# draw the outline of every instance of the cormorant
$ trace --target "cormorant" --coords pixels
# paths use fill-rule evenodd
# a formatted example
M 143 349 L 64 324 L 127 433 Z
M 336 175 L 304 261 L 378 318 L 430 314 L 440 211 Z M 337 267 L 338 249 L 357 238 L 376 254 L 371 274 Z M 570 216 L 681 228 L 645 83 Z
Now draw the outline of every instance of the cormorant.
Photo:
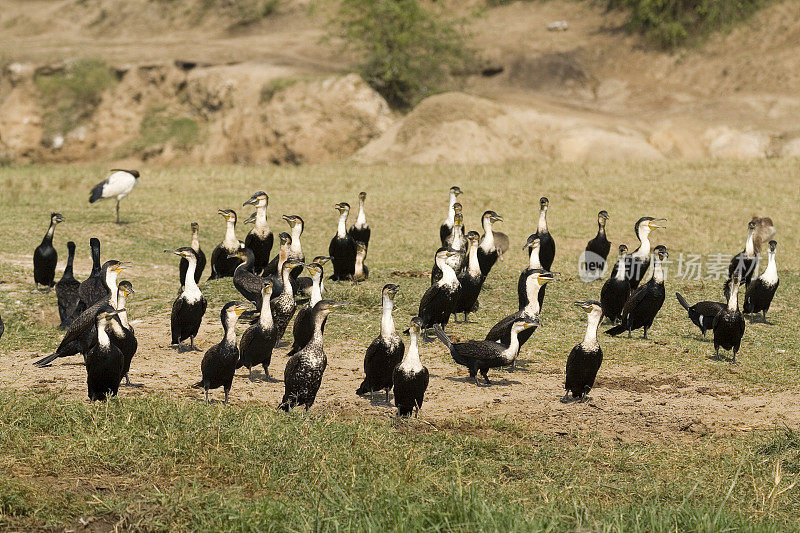
M 140 177 L 139 171 L 135 170 L 112 169 L 110 175 L 106 179 L 95 186 L 92 190 L 90 195 L 89 202 L 93 203 L 101 199 L 116 198 L 116 223 L 120 224 L 119 213 L 119 205 L 121 200 L 128 196 L 137 184 Z
M 110 320 L 110 325 L 112 333 L 111 342 L 118 347 L 122 353 L 124 358 L 123 371 L 127 386 L 138 386 L 131 383 L 128 375 L 132 360 L 138 348 L 138 342 L 135 335 L 135 332 L 128 319 L 127 310 L 127 297 L 135 293 L 130 281 L 123 281 L 119 283 L 117 300 L 118 312 L 116 316 Z
M 653 275 L 649 281 L 631 292 L 621 312 L 622 324 L 605 331 L 608 335 L 617 335 L 627 330 L 630 339 L 632 330 L 644 328 L 643 338 L 647 340 L 647 331 L 651 326 L 655 317 L 662 306 L 665 298 L 665 274 L 661 264 L 668 256 L 667 248 L 661 245 L 655 247 L 653 257 Z
M 297 297 L 310 297 L 313 284 L 312 278 L 307 276 L 297 277 Z M 330 257 L 326 256 L 317 256 L 313 259 L 312 264 L 317 264 L 324 267 L 330 260 Z M 324 279 L 319 280 L 320 293 L 325 293 Z
M 650 265 L 651 244 L 649 238 L 650 233 L 655 229 L 666 227 L 655 223 L 667 220 L 665 219 L 656 219 L 652 217 L 642 217 L 635 223 L 635 233 L 640 242 L 639 247 L 626 258 L 626 276 L 630 283 L 632 291 L 638 287 Z M 610 277 L 616 277 L 618 268 L 615 264 Z
M 366 192 L 359 192 L 359 208 L 356 221 L 352 227 L 347 231 L 356 242 L 363 242 L 367 248 L 368 247 L 371 234 L 371 229 L 367 222 L 364 209 L 364 205 L 367 194 Z
M 449 197 L 448 217 L 440 227 L 440 238 L 442 247 L 447 247 L 449 238 L 452 232 L 454 221 L 455 211 L 454 206 L 457 202 L 457 196 L 461 195 L 462 193 L 461 189 L 457 186 L 450 187 Z
M 352 278 L 355 269 L 356 253 L 356 245 L 354 239 L 346 230 L 346 222 L 351 207 L 345 202 L 340 202 L 334 206 L 339 212 L 337 232 L 329 244 L 329 253 L 333 268 L 333 273 L 329 279 L 337 281 L 348 280 Z
M 436 253 L 436 262 L 443 273 L 442 277 L 438 282 L 427 289 L 420 302 L 418 315 L 422 321 L 423 332 L 437 324 L 446 327 L 457 302 L 461 288 L 460 284 L 454 271 L 446 262 L 447 257 L 459 252 L 450 251 L 445 248 L 440 248 Z
M 540 240 L 540 261 L 543 269 L 550 271 L 555 257 L 555 243 L 550 233 L 548 228 L 546 215 L 549 208 L 549 200 L 545 197 L 541 197 L 539 202 L 540 208 L 539 217 L 536 235 L 538 235 Z M 529 249 L 529 254 L 533 251 Z
M 237 368 L 244 366 L 248 369 L 250 379 L 252 382 L 252 367 L 259 364 L 263 367 L 265 375 L 269 378 L 269 367 L 276 342 L 276 333 L 270 303 L 273 287 L 273 283 L 268 279 L 264 284 L 261 291 L 261 306 L 258 321 L 250 326 L 242 335 L 240 343 L 240 354 Z
M 305 266 L 311 275 L 312 283 L 310 298 L 308 305 L 299 309 L 296 314 L 292 332 L 293 336 L 293 344 L 286 356 L 292 356 L 306 346 L 313 336 L 313 310 L 317 303 L 322 300 L 321 288 L 321 284 L 324 273 L 322 265 L 317 263 L 313 263 Z
M 84 310 L 107 297 L 109 293 L 109 289 L 101 273 L 102 266 L 101 262 L 100 245 L 99 239 L 95 238 L 90 238 L 90 245 L 92 260 L 92 270 L 89 276 L 80 285 L 78 291 L 80 303 L 76 311 L 78 314 Z
M 4 331 L 5 327 L 1 315 L 0 317 L 0 339 L 2 338 Z
M 421 362 L 419 354 L 419 342 L 421 327 L 421 319 L 415 317 L 411 322 L 409 330 L 410 337 L 409 348 L 398 365 L 393 369 L 392 378 L 395 405 L 398 409 L 398 417 L 409 417 L 413 411 L 417 415 L 424 401 L 424 396 L 429 383 L 429 371 Z
M 598 214 L 597 222 L 598 224 L 598 231 L 596 236 L 587 243 L 584 256 L 585 268 L 584 273 L 590 278 L 601 279 L 610 250 L 611 244 L 607 239 L 606 230 L 606 225 L 609 215 L 606 210 L 601 210 Z
M 247 304 L 234 301 L 226 303 L 220 313 L 224 334 L 222 341 L 207 350 L 201 362 L 202 379 L 194 387 L 202 387 L 205 391 L 206 403 L 209 403 L 209 390 L 221 387 L 224 389 L 224 403 L 228 404 L 229 394 L 239 358 L 239 350 L 236 344 L 236 332 L 235 327 L 239 317 L 247 311 Z
M 529 256 L 529 264 L 521 273 L 518 279 L 517 291 L 518 295 L 518 310 L 521 310 L 529 304 L 528 295 L 527 280 L 531 272 L 542 270 L 545 271 L 541 263 L 540 259 L 541 239 L 538 232 L 529 236 L 523 248 L 528 250 Z M 546 286 L 542 286 L 537 295 L 540 308 L 543 304 Z
M 195 271 L 195 282 L 199 283 L 201 279 L 203 271 L 206 265 L 206 257 L 200 246 L 199 239 L 199 225 L 196 221 L 191 223 L 192 233 L 191 247 L 194 251 L 197 258 L 197 263 Z M 188 267 L 188 260 L 182 257 L 179 264 L 180 287 L 183 288 L 185 284 L 185 278 Z
M 361 282 L 367 280 L 369 275 L 369 268 L 364 263 L 367 253 L 367 244 L 356 240 L 356 260 L 354 268 L 354 272 L 352 278 L 354 282 Z
M 73 272 L 73 267 L 76 245 L 72 240 L 67 243 L 68 253 L 67 265 L 61 278 L 55 285 L 55 290 L 57 298 L 60 322 L 59 329 L 67 328 L 74 318 L 76 310 L 80 301 L 78 290 L 81 284 L 75 278 Z
M 459 252 L 447 258 L 447 264 L 451 266 L 457 275 L 462 272 L 466 260 L 467 244 L 467 240 L 464 233 L 463 218 L 459 207 L 456 211 L 454 221 L 453 230 L 450 235 L 448 244 L 446 246 L 449 250 Z M 442 271 L 438 268 L 434 262 L 431 273 L 431 286 L 441 279 Z M 460 204 L 455 205 L 460 207 Z
M 174 250 L 165 250 L 166 253 L 172 253 L 181 257 L 188 262 L 186 284 L 172 305 L 171 318 L 171 345 L 180 350 L 182 341 L 190 338 L 190 349 L 195 350 L 194 339 L 197 334 L 207 307 L 207 302 L 195 280 L 194 272 L 197 264 L 197 253 L 190 247 L 184 247 Z
M 478 299 L 485 279 L 485 277 L 481 271 L 478 259 L 478 248 L 480 239 L 480 235 L 474 231 L 470 231 L 466 236 L 468 243 L 468 259 L 466 267 L 460 271 L 457 271 L 457 278 L 461 286 L 456 304 L 453 310 L 455 322 L 457 313 L 464 313 L 464 322 L 468 322 L 468 314 L 477 308 Z
M 266 271 L 269 273 L 263 277 L 272 279 L 274 285 L 273 292 L 278 293 L 282 292 L 282 285 L 280 273 L 281 272 L 283 263 L 289 258 L 290 250 L 292 239 L 289 233 L 282 232 L 278 235 L 279 241 L 279 249 L 278 253 L 270 262 L 267 266 Z
M 313 404 L 322 381 L 323 374 L 327 365 L 327 360 L 323 347 L 323 332 L 326 321 L 330 312 L 344 304 L 323 300 L 315 305 L 312 313 L 314 329 L 311 341 L 301 350 L 290 357 L 286 365 L 284 373 L 285 392 L 279 408 L 287 412 L 298 405 L 304 405 L 307 411 Z
M 245 299 L 251 301 L 257 308 L 260 307 L 261 290 L 263 283 L 263 279 L 252 271 L 255 259 L 253 252 L 250 248 L 245 247 L 228 257 L 234 256 L 242 261 L 235 269 L 233 277 L 233 285 Z
M 110 321 L 117 315 L 118 311 L 104 305 L 98 312 L 94 319 L 96 333 L 94 345 L 88 350 L 85 360 L 87 375 L 88 398 L 92 401 L 105 401 L 108 395 L 116 396 L 123 376 L 124 357 L 119 347 L 112 342 L 107 330 Z
M 776 263 L 776 252 L 777 242 L 773 240 L 769 241 L 768 262 L 767 266 L 763 273 L 755 280 L 750 284 L 746 291 L 743 307 L 743 313 L 748 314 L 763 313 L 763 321 L 767 324 L 766 314 L 770 306 L 776 291 L 779 285 L 778 273 Z
M 493 326 L 486 336 L 484 340 L 500 342 L 505 345 L 509 345 L 511 338 L 511 331 L 514 323 L 521 319 L 531 323 L 531 327 L 519 333 L 518 340 L 520 348 L 529 339 L 539 324 L 540 307 L 538 301 L 538 294 L 548 282 L 554 279 L 553 273 L 542 270 L 534 270 L 529 273 L 525 283 L 528 296 L 528 304 L 522 309 L 503 318 Z
M 265 192 L 260 191 L 253 194 L 250 199 L 243 203 L 242 206 L 254 205 L 257 211 L 244 221 L 245 224 L 253 223 L 254 227 L 248 234 L 245 239 L 245 246 L 253 251 L 254 257 L 253 273 L 263 275 L 270 260 L 271 251 L 273 247 L 274 237 L 269 225 L 267 215 L 267 210 L 269 198 Z
M 680 304 L 685 308 L 692 323 L 699 327 L 704 337 L 706 336 L 706 331 L 712 329 L 713 322 L 717 314 L 725 308 L 726 304 L 721 302 L 707 301 L 701 301 L 691 306 L 688 302 L 680 293 L 676 292 L 676 297 Z
M 58 213 L 51 213 L 49 227 L 41 243 L 34 251 L 33 258 L 34 278 L 36 289 L 48 291 L 53 288 L 55 281 L 55 273 L 58 257 L 57 251 L 52 243 L 54 233 L 56 225 L 64 221 L 64 217 Z
M 276 297 L 271 302 L 274 323 L 276 330 L 276 344 L 280 342 L 291 319 L 296 309 L 296 305 L 293 288 L 290 277 L 292 270 L 298 266 L 302 268 L 302 264 L 298 261 L 294 259 L 288 259 L 282 266 L 281 276 L 282 282 L 282 292 Z
M 296 267 L 302 272 L 302 263 L 306 260 L 302 250 L 301 237 L 304 231 L 304 221 L 299 215 L 284 215 L 283 218 L 286 221 L 290 228 L 290 233 L 291 237 L 288 257 L 297 261 L 300 266 Z
M 756 227 L 755 222 L 751 221 L 748 224 L 747 237 L 744 250 L 732 258 L 728 271 L 728 278 L 724 285 L 723 290 L 726 300 L 730 295 L 730 286 L 731 280 L 735 275 L 740 279 L 740 283 L 744 283 L 749 288 L 752 277 L 756 271 L 758 263 L 758 256 L 755 251 L 754 240 L 754 235 Z
M 443 246 L 457 249 L 461 246 L 453 246 L 454 239 L 458 239 L 457 243 L 464 244 L 465 234 L 465 229 L 463 223 L 463 208 L 461 203 L 457 202 L 452 206 L 453 213 L 452 224 L 446 242 Z
M 222 242 L 216 246 L 212 253 L 211 260 L 211 274 L 209 279 L 218 279 L 224 277 L 232 277 L 237 266 L 241 263 L 241 259 L 235 256 L 236 252 L 244 247 L 244 243 L 238 240 L 235 234 L 235 229 L 237 218 L 235 211 L 228 209 L 219 209 L 218 212 L 226 221 L 227 226 L 225 236 Z
M 494 211 L 488 210 L 482 216 L 482 225 L 484 232 L 479 245 L 478 254 L 478 258 L 481 269 L 484 276 L 488 276 L 489 272 L 496 262 L 499 255 L 495 243 L 492 228 L 493 224 L 499 221 L 503 221 L 503 218 Z
M 387 403 L 389 399 L 389 392 L 393 385 L 393 375 L 395 368 L 403 360 L 404 344 L 396 330 L 392 314 L 394 306 L 394 299 L 400 288 L 395 284 L 385 284 L 382 290 L 382 309 L 380 333 L 367 348 L 364 360 L 364 367 L 365 377 L 355 394 L 361 395 L 369 393 L 371 398 L 375 390 L 385 390 Z
M 609 319 L 613 325 L 622 319 L 622 310 L 631 292 L 631 285 L 626 273 L 626 266 L 628 261 L 627 252 L 627 246 L 623 244 L 619 246 L 619 253 L 618 260 L 612 272 L 612 276 L 603 284 L 600 294 L 600 300 L 603 311 L 603 315 Z
M 738 307 L 738 298 L 739 286 L 741 282 L 737 273 L 735 273 L 732 279 L 731 289 L 727 307 L 720 312 L 715 318 L 713 322 L 713 335 L 715 354 L 715 358 L 719 358 L 719 351 L 720 347 L 726 350 L 732 350 L 733 354 L 732 362 L 735 363 L 745 329 L 745 321 L 743 315 Z
M 594 385 L 596 376 L 603 359 L 603 353 L 597 337 L 598 328 L 603 316 L 602 306 L 600 302 L 589 300 L 591 301 L 578 302 L 574 304 L 589 313 L 586 332 L 583 341 L 572 348 L 567 360 L 566 369 L 565 388 L 567 392 L 561 400 L 564 404 L 575 400 L 583 403 L 589 400 L 588 394 Z
M 518 319 L 513 324 L 511 331 L 511 342 L 507 346 L 498 342 L 482 340 L 482 341 L 473 340 L 457 343 L 452 343 L 438 323 L 433 326 L 435 334 L 448 349 L 455 362 L 468 368 L 470 377 L 475 379 L 476 385 L 478 384 L 477 375 L 479 371 L 488 384 L 492 384 L 488 377 L 488 370 L 492 368 L 509 366 L 513 363 L 518 355 L 520 347 L 517 334 L 535 324 L 524 319 Z

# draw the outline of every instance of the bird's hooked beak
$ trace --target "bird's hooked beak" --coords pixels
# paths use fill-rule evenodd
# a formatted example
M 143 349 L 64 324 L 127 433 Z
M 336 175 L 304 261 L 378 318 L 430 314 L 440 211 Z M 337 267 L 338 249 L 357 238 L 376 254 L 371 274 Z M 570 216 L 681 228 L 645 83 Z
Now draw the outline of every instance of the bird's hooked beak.
M 128 288 L 126 287 L 122 289 L 126 296 L 128 296 L 134 294 L 135 294 L 135 292 L 132 287 Z
M 249 205 L 256 205 L 262 197 L 262 195 L 258 194 L 254 194 L 246 201 L 242 204 L 243 207 Z
M 592 303 L 585 301 L 575 301 L 573 305 L 582 309 L 585 311 L 589 312 L 591 311 L 593 307 Z
M 287 223 L 290 227 L 294 227 L 296 223 L 295 219 L 292 216 L 288 215 L 283 215 L 282 217 Z
M 529 238 L 523 246 L 522 249 L 524 250 L 528 248 L 532 248 L 536 246 L 539 246 L 541 240 L 537 237 L 532 237 L 534 238 Z
M 318 264 L 313 263 L 311 264 L 302 265 L 309 273 L 312 277 L 320 271 L 320 268 Z
M 540 325 L 540 321 L 538 315 L 537 315 L 524 323 L 523 330 L 528 329 L 532 327 L 537 327 Z
M 246 224 L 255 223 L 256 217 L 256 213 L 252 213 L 243 223 Z
M 346 305 L 346 302 L 332 302 L 328 305 L 330 309 L 334 309 L 342 307 Z
M 228 254 L 226 258 L 230 259 L 236 258 L 243 259 L 247 256 L 242 251 L 238 251 L 232 254 Z
M 648 221 L 648 225 L 651 230 L 653 229 L 666 228 L 666 227 L 667 226 L 658 224 L 655 222 L 664 222 L 668 219 L 664 218 L 661 218 L 663 219 L 655 219 L 651 221 Z
M 61 223 L 65 221 L 65 218 L 60 214 L 56 214 L 54 217 L 54 222 L 59 223 Z
M 490 221 L 491 219 L 492 223 L 498 222 L 502 222 L 504 220 L 503 217 L 497 214 L 490 216 Z
M 331 259 L 330 257 L 326 256 L 322 257 L 315 258 L 314 263 L 321 265 L 319 266 L 323 266 L 328 263 Z
M 550 272 L 544 272 L 539 274 L 538 274 L 537 278 L 541 286 L 555 279 L 554 273 Z
M 245 313 L 250 310 L 251 311 L 249 307 L 244 304 L 240 303 L 238 303 L 234 305 L 234 309 L 233 309 L 236 316 L 241 316 Z
M 367 195 L 367 193 L 362 191 L 363 192 L 360 192 L 358 196 L 361 201 L 363 201 L 366 199 Z
M 118 274 L 127 269 L 127 268 L 125 264 L 120 262 L 121 263 L 117 264 L 114 268 L 114 271 Z
M 456 196 L 463 194 L 463 193 L 459 186 L 455 186 L 451 188 L 451 192 Z

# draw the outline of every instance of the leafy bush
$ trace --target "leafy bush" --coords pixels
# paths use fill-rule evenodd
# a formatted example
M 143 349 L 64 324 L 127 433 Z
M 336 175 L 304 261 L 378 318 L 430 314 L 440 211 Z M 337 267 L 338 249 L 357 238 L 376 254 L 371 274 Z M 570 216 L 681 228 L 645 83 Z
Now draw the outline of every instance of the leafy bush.
M 335 35 L 343 39 L 346 47 L 359 55 L 358 69 L 361 76 L 395 108 L 408 109 L 425 97 L 445 89 L 455 74 L 470 69 L 475 61 L 474 51 L 466 45 L 466 38 L 459 21 L 449 20 L 420 5 L 419 0 L 342 0 L 332 21 Z
M 629 29 L 641 32 L 660 46 L 667 48 L 673 48 L 695 41 L 699 41 L 716 31 L 727 29 L 736 22 L 746 19 L 772 0 L 607 0 L 608 9 L 623 8 L 630 10 L 627 25 Z
M 187 150 L 199 143 L 202 137 L 200 127 L 194 119 L 187 117 L 177 117 L 169 114 L 165 108 L 160 106 L 148 109 L 140 124 L 140 136 L 129 148 L 130 153 L 139 152 L 148 148 L 171 142 L 178 149 Z

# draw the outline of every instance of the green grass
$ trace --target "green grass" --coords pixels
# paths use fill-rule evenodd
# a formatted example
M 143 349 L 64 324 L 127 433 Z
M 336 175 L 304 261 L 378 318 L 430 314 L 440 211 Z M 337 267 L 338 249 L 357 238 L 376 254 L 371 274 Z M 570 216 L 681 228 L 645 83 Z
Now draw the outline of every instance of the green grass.
M 176 116 L 172 114 L 164 107 L 159 106 L 149 108 L 143 117 L 140 126 L 139 137 L 122 149 L 120 156 L 126 156 L 142 152 L 148 149 L 170 143 L 179 150 L 188 150 L 200 143 L 203 136 L 200 125 L 192 118 L 185 116 Z

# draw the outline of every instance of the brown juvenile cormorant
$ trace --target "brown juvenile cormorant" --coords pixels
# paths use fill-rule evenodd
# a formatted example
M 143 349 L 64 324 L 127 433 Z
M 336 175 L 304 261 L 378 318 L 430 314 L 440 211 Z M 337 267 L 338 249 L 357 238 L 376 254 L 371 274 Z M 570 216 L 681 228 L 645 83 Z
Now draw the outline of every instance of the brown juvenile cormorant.
M 52 243 L 54 233 L 56 225 L 64 221 L 64 217 L 58 213 L 51 213 L 49 227 L 41 243 L 35 250 L 33 256 L 33 265 L 35 286 L 37 290 L 43 290 L 48 291 L 52 289 L 55 283 L 55 273 L 58 257 L 57 251 Z
M 196 221 L 191 223 L 192 233 L 191 247 L 194 251 L 197 258 L 197 263 L 195 271 L 195 282 L 199 283 L 204 269 L 206 265 L 206 257 L 200 246 L 199 239 L 199 225 Z M 181 258 L 179 265 L 180 286 L 184 288 L 186 272 L 188 268 L 188 260 Z
M 121 351 L 124 359 L 123 372 L 127 386 L 140 386 L 131 383 L 128 375 L 132 360 L 138 348 L 138 343 L 135 332 L 128 319 L 127 308 L 127 297 L 135 293 L 130 281 L 123 281 L 119 283 L 117 301 L 118 311 L 117 316 L 110 320 L 111 337 L 112 341 Z
M 359 208 L 356 221 L 353 226 L 351 226 L 348 232 L 355 241 L 364 243 L 366 247 L 368 247 L 371 234 L 371 229 L 367 222 L 364 209 L 364 205 L 367 194 L 366 192 L 359 192 Z
M 263 279 L 252 271 L 255 262 L 253 251 L 249 248 L 244 247 L 233 255 L 243 261 L 235 268 L 233 278 L 233 284 L 242 296 L 253 303 L 256 307 L 260 307 L 261 290 L 263 285 Z
M 166 253 L 172 253 L 185 259 L 188 262 L 186 284 L 173 304 L 171 314 L 171 345 L 180 350 L 182 341 L 190 338 L 190 349 L 195 350 L 194 339 L 197 334 L 207 307 L 207 302 L 195 281 L 194 271 L 197 264 L 197 255 L 191 247 L 184 247 L 174 250 L 165 250 Z
M 282 266 L 281 276 L 282 282 L 282 292 L 276 297 L 271 302 L 274 323 L 276 330 L 276 344 L 281 340 L 290 321 L 296 309 L 296 305 L 293 288 L 290 277 L 292 270 L 298 267 L 302 268 L 302 264 L 298 261 L 294 259 L 288 259 Z
M 518 279 L 517 291 L 518 295 L 518 310 L 521 310 L 529 304 L 528 297 L 528 293 L 527 280 L 531 272 L 538 271 L 545 271 L 541 263 L 540 259 L 541 239 L 537 232 L 529 236 L 523 248 L 528 250 L 529 256 L 529 264 L 521 273 Z M 546 286 L 542 286 L 537 295 L 540 308 L 543 304 Z
M 484 276 L 488 276 L 489 272 L 496 262 L 499 256 L 494 239 L 492 228 L 495 223 L 504 219 L 494 211 L 488 210 L 482 216 L 482 227 L 484 231 L 478 250 L 478 258 L 481 269 Z
M 719 359 L 719 351 L 720 347 L 726 350 L 732 350 L 733 354 L 732 362 L 735 363 L 745 329 L 745 320 L 738 306 L 738 298 L 739 286 L 741 282 L 738 275 L 734 274 L 732 280 L 730 295 L 727 306 L 715 318 L 712 325 L 715 354 L 715 358 Z
M 776 291 L 779 285 L 778 273 L 776 263 L 776 252 L 777 242 L 773 240 L 769 241 L 768 259 L 768 263 L 766 268 L 762 274 L 750 284 L 746 291 L 743 307 L 743 313 L 748 314 L 763 313 L 763 322 L 767 324 L 766 314 L 770 306 Z
M 139 171 L 134 170 L 112 169 L 110 175 L 106 179 L 95 186 L 92 190 L 90 195 L 89 202 L 92 203 L 102 199 L 115 198 L 116 202 L 116 223 L 120 224 L 119 211 L 119 205 L 121 200 L 128 196 L 133 189 L 137 184 L 140 177 Z
M 75 316 L 80 300 L 78 291 L 81 284 L 75 278 L 73 272 L 73 267 L 76 244 L 70 240 L 67 244 L 68 252 L 68 257 L 65 269 L 61 278 L 55 285 L 55 290 L 57 298 L 60 322 L 59 328 L 63 329 L 69 326 Z
M 468 314 L 478 307 L 478 300 L 485 278 L 481 271 L 478 259 L 478 248 L 480 239 L 480 235 L 474 231 L 470 231 L 466 237 L 468 242 L 467 263 L 466 267 L 460 271 L 457 271 L 457 278 L 461 286 L 458 299 L 453 310 L 454 320 L 456 322 L 456 313 L 464 313 L 464 322 L 468 322 Z
M 254 227 L 248 234 L 245 239 L 245 246 L 254 252 L 254 261 L 253 272 L 259 275 L 263 275 L 270 260 L 271 251 L 273 247 L 274 237 L 269 225 L 267 215 L 267 210 L 269 198 L 265 192 L 260 191 L 253 194 L 242 206 L 254 205 L 257 211 L 244 221 L 244 224 L 253 223 Z
M 272 281 L 266 280 L 263 286 L 261 294 L 261 306 L 258 321 L 250 326 L 242 335 L 239 347 L 240 353 L 237 369 L 244 366 L 248 369 L 250 381 L 252 381 L 252 367 L 259 364 L 263 367 L 265 375 L 269 378 L 269 367 L 276 342 L 276 332 L 273 320 L 270 302 L 273 286 Z
M 517 335 L 522 331 L 535 325 L 534 323 L 522 318 L 514 322 L 511 329 L 511 342 L 507 345 L 495 341 L 473 340 L 453 344 L 438 323 L 433 326 L 435 334 L 448 349 L 454 361 L 458 364 L 468 368 L 470 377 L 478 384 L 477 373 L 480 372 L 487 384 L 491 384 L 488 375 L 488 370 L 492 368 L 503 367 L 511 365 L 518 355 L 520 346 Z
M 440 248 L 436 253 L 436 262 L 443 273 L 442 277 L 438 282 L 427 289 L 420 302 L 418 315 L 421 319 L 423 330 L 427 336 L 427 329 L 437 324 L 444 328 L 448 323 L 457 302 L 461 288 L 460 284 L 454 271 L 446 262 L 447 257 L 458 252 L 450 251 L 445 248 Z
M 335 207 L 339 213 L 339 217 L 336 235 L 331 240 L 329 246 L 329 255 L 331 259 L 333 269 L 333 273 L 329 278 L 336 281 L 348 280 L 352 278 L 355 269 L 356 253 L 356 245 L 354 239 L 346 230 L 346 224 L 350 209 L 349 203 L 341 202 L 335 205 Z
M 394 400 L 400 417 L 409 417 L 413 411 L 417 415 L 424 401 L 424 396 L 429 383 L 429 371 L 421 362 L 419 352 L 419 341 L 421 329 L 421 319 L 414 317 L 411 322 L 409 330 L 410 340 L 408 349 L 401 361 L 394 369 L 392 375 L 392 382 L 394 390 Z
M 323 332 L 326 321 L 330 312 L 344 304 L 323 300 L 314 305 L 312 314 L 314 327 L 311 341 L 301 350 L 290 357 L 286 365 L 284 374 L 285 392 L 281 402 L 279 408 L 287 412 L 296 406 L 304 405 L 307 411 L 313 404 L 322 381 L 323 374 L 327 365 L 327 360 L 323 346 Z
M 364 360 L 364 367 L 365 377 L 355 394 L 361 395 L 369 393 L 372 399 L 374 391 L 385 390 L 387 403 L 389 400 L 389 392 L 393 384 L 393 374 L 395 367 L 402 361 L 404 350 L 404 344 L 396 330 L 392 314 L 394 306 L 394 299 L 400 288 L 395 284 L 386 284 L 382 290 L 382 311 L 380 329 L 380 333 L 367 348 Z
M 622 323 L 604 332 L 610 335 L 617 335 L 627 330 L 630 339 L 632 330 L 644 328 L 643 338 L 647 340 L 647 331 L 651 326 L 655 317 L 662 306 L 665 298 L 665 273 L 662 267 L 662 263 L 669 256 L 666 247 L 660 245 L 655 247 L 653 257 L 653 275 L 649 281 L 631 292 L 621 312 Z
M 554 279 L 553 273 L 542 270 L 533 270 L 528 275 L 525 282 L 528 299 L 528 304 L 522 309 L 505 317 L 495 324 L 484 338 L 488 341 L 496 341 L 508 346 L 511 339 L 511 331 L 514 323 L 521 319 L 532 323 L 531 327 L 519 333 L 518 338 L 520 348 L 529 339 L 539 324 L 540 307 L 538 301 L 538 294 L 548 282 Z
M 540 209 L 536 235 L 540 238 L 540 261 L 543 269 L 550 271 L 555 255 L 555 243 L 549 231 L 546 214 L 549 208 L 549 200 L 545 197 L 541 197 L 539 203 Z M 529 255 L 532 250 L 528 249 Z
M 211 274 L 209 279 L 218 279 L 224 277 L 232 277 L 237 266 L 241 263 L 241 259 L 235 256 L 238 251 L 244 247 L 244 243 L 238 240 L 235 233 L 235 228 L 237 220 L 237 216 L 235 211 L 228 209 L 219 209 L 218 212 L 226 221 L 226 233 L 224 238 L 220 244 L 216 246 L 212 253 L 211 260 Z
M 367 253 L 367 244 L 356 240 L 356 260 L 354 268 L 354 272 L 352 278 L 354 282 L 361 282 L 367 280 L 369 275 L 369 268 L 364 263 Z
M 652 217 L 642 217 L 635 223 L 635 233 L 640 242 L 639 247 L 626 258 L 625 266 L 626 268 L 626 276 L 630 283 L 632 291 L 638 287 L 650 265 L 651 245 L 649 238 L 650 234 L 654 229 L 665 228 L 665 226 L 655 223 L 667 220 L 665 219 L 656 219 Z M 618 268 L 615 264 L 610 277 L 616 277 Z
M 283 264 L 289 257 L 292 239 L 289 233 L 282 232 L 278 235 L 279 241 L 279 250 L 275 257 L 271 260 L 266 269 L 267 274 L 263 277 L 272 279 L 274 286 L 274 292 L 278 293 L 282 291 L 280 284 L 280 273 Z
M 229 394 L 239 358 L 239 350 L 236 343 L 236 332 L 235 327 L 238 320 L 248 309 L 248 304 L 240 302 L 233 301 L 227 303 L 222 309 L 220 315 L 224 333 L 223 339 L 206 351 L 201 363 L 202 380 L 194 386 L 198 388 L 202 387 L 205 391 L 206 403 L 209 403 L 209 389 L 224 388 L 224 403 L 228 404 Z
M 600 300 L 603 311 L 603 315 L 610 320 L 612 324 L 621 320 L 621 316 L 622 310 L 630 294 L 631 290 L 630 282 L 626 274 L 626 266 L 628 261 L 627 252 L 627 246 L 623 244 L 619 246 L 619 253 L 618 260 L 612 272 L 612 276 L 603 284 L 600 294 Z
M 446 247 L 450 250 L 458 253 L 447 257 L 447 264 L 451 266 L 457 275 L 461 273 L 465 264 L 467 248 L 467 240 L 464 233 L 463 218 L 459 208 L 456 212 L 454 220 L 453 230 L 450 235 L 449 242 Z M 431 286 L 441 279 L 442 272 L 434 262 L 431 273 Z M 460 207 L 460 204 L 455 205 Z
M 758 256 L 755 250 L 754 237 L 756 226 L 754 222 L 750 221 L 748 225 L 747 237 L 744 250 L 732 258 L 728 271 L 728 278 L 724 284 L 723 291 L 726 299 L 728 299 L 730 294 L 730 286 L 731 280 L 735 275 L 740 279 L 740 283 L 744 283 L 748 288 L 752 278 L 757 269 L 758 261 Z
M 606 235 L 606 224 L 609 218 L 609 214 L 605 210 L 601 210 L 598 214 L 597 222 L 598 226 L 597 235 L 587 243 L 584 256 L 584 274 L 590 279 L 601 279 L 610 250 L 611 244 Z
M 450 187 L 449 196 L 448 217 L 440 227 L 440 238 L 442 247 L 447 247 L 449 239 L 453 229 L 455 212 L 454 206 L 457 202 L 457 196 L 461 195 L 462 193 L 461 189 L 457 186 Z
M 704 337 L 706 336 L 706 331 L 712 329 L 713 322 L 717 314 L 725 308 L 726 304 L 721 302 L 707 301 L 702 301 L 690 306 L 687 300 L 681 294 L 676 292 L 676 297 L 680 304 L 685 308 L 692 323 L 699 327 Z
M 567 359 L 566 368 L 565 388 L 567 392 L 561 400 L 563 404 L 574 401 L 585 402 L 589 400 L 588 394 L 594 385 L 596 376 L 603 359 L 603 353 L 597 337 L 598 328 L 603 316 L 602 306 L 600 302 L 590 301 L 574 303 L 588 313 L 588 319 L 586 332 L 582 342 L 573 347 Z
M 313 336 L 313 310 L 317 303 L 322 300 L 321 288 L 321 284 L 324 274 L 324 270 L 322 265 L 318 263 L 314 263 L 305 266 L 312 277 L 312 287 L 310 293 L 310 299 L 308 305 L 303 307 L 298 310 L 295 319 L 292 332 L 293 336 L 293 344 L 287 356 L 293 355 L 306 346 Z
M 109 395 L 113 396 L 117 394 L 123 375 L 124 357 L 119 347 L 112 342 L 107 330 L 109 323 L 119 312 L 108 306 L 104 306 L 98 312 L 94 320 L 96 333 L 93 345 L 88 351 L 85 359 L 87 378 L 88 397 L 92 401 L 104 401 Z

